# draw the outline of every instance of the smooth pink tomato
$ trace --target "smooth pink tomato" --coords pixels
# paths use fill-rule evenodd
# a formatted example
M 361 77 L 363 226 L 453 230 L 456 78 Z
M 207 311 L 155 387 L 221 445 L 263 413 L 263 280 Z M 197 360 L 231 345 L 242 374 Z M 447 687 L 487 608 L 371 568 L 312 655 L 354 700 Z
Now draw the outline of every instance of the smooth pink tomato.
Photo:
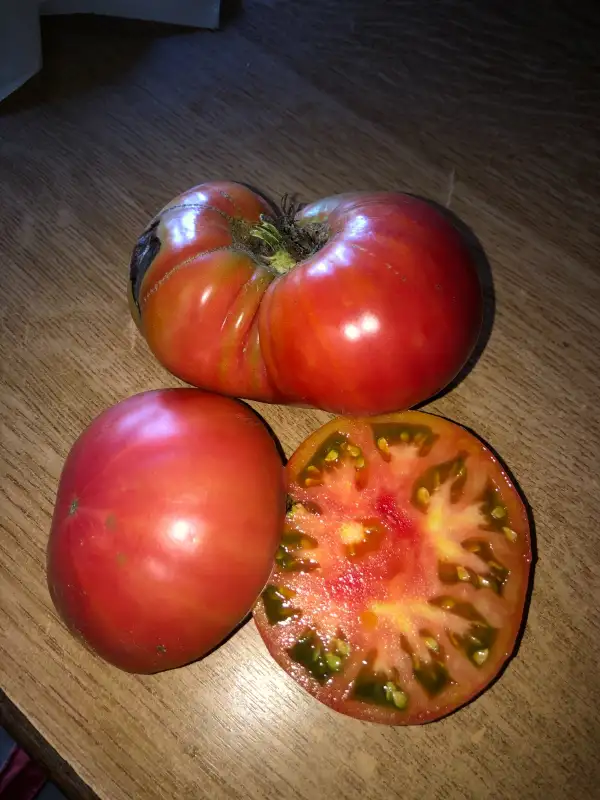
M 68 454 L 60 479 L 47 552 L 47 579 L 52 600 L 68 628 L 101 657 L 125 671 L 147 673 L 177 667 L 199 658 L 222 641 L 246 615 L 268 580 L 285 512 L 283 468 L 276 446 L 265 426 L 249 408 L 237 401 L 192 389 L 166 389 L 134 395 L 103 412 L 85 429 Z
M 474 348 L 483 318 L 481 288 L 471 254 L 457 229 L 428 202 L 406 194 L 386 192 L 337 195 L 297 209 L 288 207 L 279 213 L 251 189 L 233 182 L 211 182 L 194 187 L 169 203 L 151 222 L 135 247 L 130 266 L 129 298 L 132 314 L 155 356 L 172 373 L 192 385 L 226 394 L 264 401 L 317 407 L 343 414 L 373 414 L 406 409 L 434 395 L 457 375 Z

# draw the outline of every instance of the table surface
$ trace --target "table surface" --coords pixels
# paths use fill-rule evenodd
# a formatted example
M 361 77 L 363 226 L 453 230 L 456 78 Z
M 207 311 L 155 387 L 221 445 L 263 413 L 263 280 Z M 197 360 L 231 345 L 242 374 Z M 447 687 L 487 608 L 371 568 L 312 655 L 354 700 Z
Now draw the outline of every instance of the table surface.
M 579 4 L 531 2 L 507 12 L 504 1 L 391 4 L 364 1 L 282 3 L 253 0 L 218 33 L 184 31 L 113 22 L 59 19 L 44 22 L 45 68 L 42 75 L 0 109 L 1 254 L 0 339 L 1 396 L 0 687 L 25 717 L 101 798 L 337 798 L 592 798 L 600 779 L 597 645 L 599 640 L 599 362 L 600 342 L 598 90 L 594 36 L 598 12 Z M 294 190 L 306 200 L 353 188 L 407 189 L 447 205 L 472 228 L 485 249 L 494 277 L 495 315 L 489 341 L 467 378 L 428 407 L 477 430 L 508 463 L 533 509 L 538 553 L 532 601 L 520 650 L 500 681 L 476 702 L 443 721 L 425 727 L 391 728 L 357 722 L 331 712 L 299 689 L 268 657 L 252 622 L 204 661 L 168 674 L 142 678 L 118 672 L 92 656 L 66 634 L 51 607 L 44 580 L 45 547 L 61 465 L 78 432 L 102 409 L 132 393 L 176 383 L 154 362 L 130 321 L 124 292 L 131 245 L 151 214 L 182 189 L 206 179 L 226 177 L 256 184 L 275 197 Z M 256 405 L 289 451 L 329 416 L 323 412 Z

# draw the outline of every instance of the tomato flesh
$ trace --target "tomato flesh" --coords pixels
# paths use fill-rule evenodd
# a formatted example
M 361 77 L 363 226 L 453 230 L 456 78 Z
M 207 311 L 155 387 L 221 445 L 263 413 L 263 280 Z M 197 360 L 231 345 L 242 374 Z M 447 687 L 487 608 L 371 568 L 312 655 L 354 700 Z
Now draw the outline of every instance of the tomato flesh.
M 512 652 L 522 619 L 531 559 L 530 538 L 527 515 L 519 494 L 494 456 L 480 441 L 461 427 L 431 414 L 407 412 L 381 418 L 334 420 L 311 436 L 293 455 L 287 468 L 290 507 L 270 582 L 254 611 L 258 628 L 272 655 L 300 685 L 333 709 L 363 719 L 393 724 L 414 724 L 438 719 L 471 699 L 490 683 Z

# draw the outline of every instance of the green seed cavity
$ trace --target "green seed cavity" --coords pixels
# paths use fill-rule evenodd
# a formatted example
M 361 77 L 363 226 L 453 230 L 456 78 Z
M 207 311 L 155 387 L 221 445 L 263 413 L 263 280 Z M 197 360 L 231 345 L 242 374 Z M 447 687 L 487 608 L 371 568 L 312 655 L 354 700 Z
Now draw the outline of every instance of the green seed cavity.
M 419 449 L 419 456 L 424 456 L 428 454 L 438 437 L 429 426 L 389 422 L 375 423 L 371 426 L 375 443 L 382 457 L 387 461 L 391 460 L 390 445 L 403 444 L 415 444 Z
M 430 467 L 418 478 L 413 487 L 412 498 L 412 503 L 422 511 L 426 511 L 432 495 L 444 484 L 450 481 L 450 503 L 456 503 L 462 495 L 467 477 L 466 459 L 468 454 L 460 451 L 456 458 Z
M 289 619 L 300 617 L 302 613 L 299 609 L 293 607 L 292 601 L 296 594 L 293 590 L 271 584 L 266 587 L 261 596 L 266 615 L 269 622 L 272 625 L 283 622 Z
M 491 530 L 497 532 L 503 532 L 503 530 L 508 524 L 508 512 L 500 491 L 493 483 L 489 482 L 480 500 L 480 507 L 486 522 L 482 527 L 487 530 Z
M 358 701 L 388 707 L 397 710 L 405 710 L 409 703 L 409 696 L 400 685 L 395 671 L 389 675 L 383 671 L 374 671 L 371 665 L 367 663 L 360 670 L 354 682 L 351 696 Z
M 283 532 L 281 542 L 275 556 L 275 560 L 281 570 L 289 572 L 312 572 L 320 566 L 318 562 L 314 559 L 301 557 L 300 553 L 305 550 L 315 549 L 318 545 L 317 541 L 313 538 L 299 531 L 293 529 L 289 529 Z
M 347 642 L 341 638 L 334 638 L 328 649 L 318 634 L 313 629 L 306 629 L 298 640 L 288 651 L 289 655 L 295 662 L 300 664 L 320 683 L 324 683 L 343 670 L 344 664 L 350 652 L 350 648 Z

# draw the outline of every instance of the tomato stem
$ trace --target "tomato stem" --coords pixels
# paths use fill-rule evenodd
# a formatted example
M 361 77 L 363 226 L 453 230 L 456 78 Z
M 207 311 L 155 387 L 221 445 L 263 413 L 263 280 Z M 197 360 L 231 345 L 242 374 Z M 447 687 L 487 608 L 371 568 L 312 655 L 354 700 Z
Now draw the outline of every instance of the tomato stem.
M 297 262 L 288 250 L 285 245 L 283 234 L 276 226 L 261 215 L 261 219 L 258 225 L 251 229 L 250 236 L 258 239 L 265 243 L 273 254 L 264 256 L 269 263 L 279 274 L 283 274 L 287 272 L 295 266 Z
M 325 245 L 329 238 L 329 232 L 326 226 L 320 225 L 300 226 L 295 219 L 297 208 L 292 204 L 284 204 L 279 215 L 271 218 L 261 215 L 259 222 L 250 229 L 249 238 L 255 241 L 257 255 L 263 259 L 269 267 L 279 274 L 285 274 L 302 261 L 310 257 Z

